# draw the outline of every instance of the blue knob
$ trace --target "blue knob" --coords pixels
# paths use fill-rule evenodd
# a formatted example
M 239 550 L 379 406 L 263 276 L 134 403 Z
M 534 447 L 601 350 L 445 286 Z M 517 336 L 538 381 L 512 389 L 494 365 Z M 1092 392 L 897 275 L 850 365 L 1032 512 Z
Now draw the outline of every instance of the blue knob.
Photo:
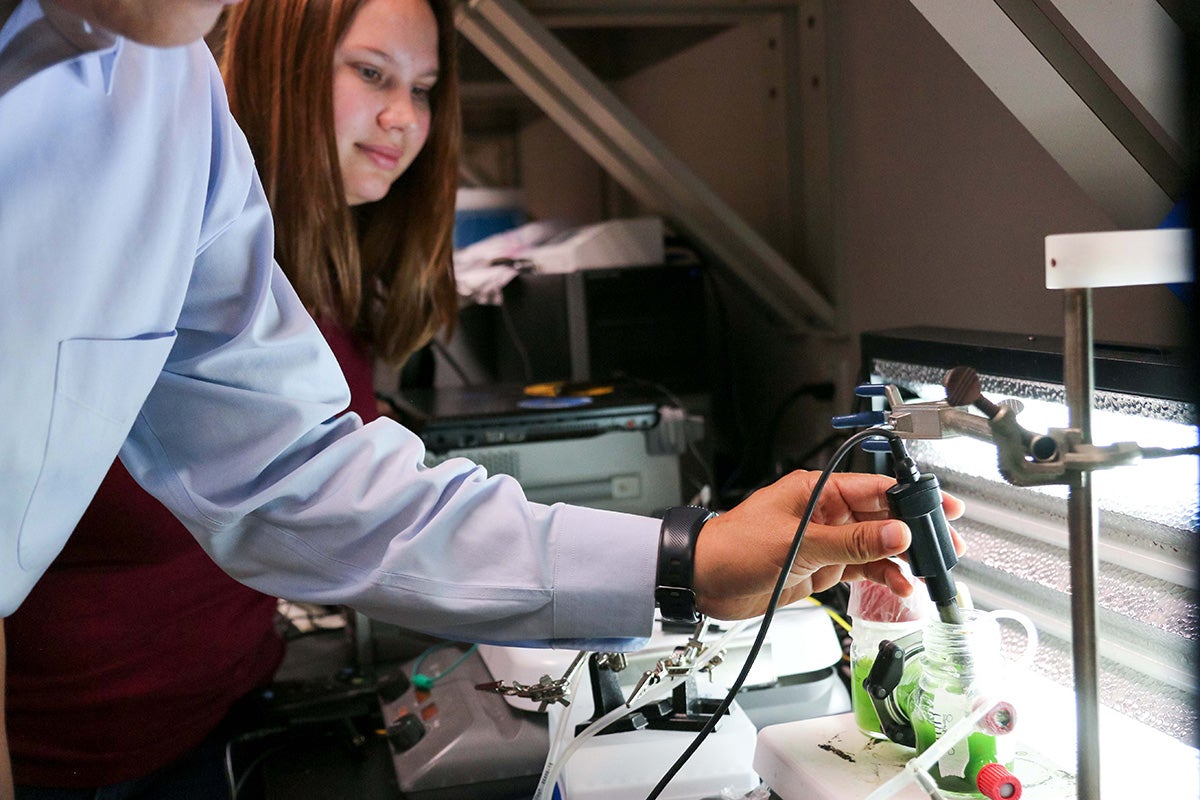
M 881 397 L 886 396 L 887 384 L 877 384 L 870 383 L 857 386 L 855 390 L 855 394 L 860 397 Z
M 891 448 L 890 443 L 888 439 L 884 437 L 873 437 L 862 441 L 862 449 L 867 452 L 878 453 L 891 453 Z
M 836 416 L 832 418 L 832 426 L 837 429 L 870 427 L 876 425 L 883 424 L 886 420 L 886 414 L 882 411 L 866 411 L 848 415 Z

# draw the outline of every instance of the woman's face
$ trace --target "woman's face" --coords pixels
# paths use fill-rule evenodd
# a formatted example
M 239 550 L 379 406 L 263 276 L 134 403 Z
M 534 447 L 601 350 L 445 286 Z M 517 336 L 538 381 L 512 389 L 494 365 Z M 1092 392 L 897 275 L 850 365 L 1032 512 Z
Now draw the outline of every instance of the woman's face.
M 437 22 L 427 0 L 369 0 L 361 7 L 334 53 L 333 86 L 334 127 L 345 198 L 350 206 L 381 200 L 395 180 L 412 164 L 428 138 L 432 111 L 429 97 L 439 75 Z

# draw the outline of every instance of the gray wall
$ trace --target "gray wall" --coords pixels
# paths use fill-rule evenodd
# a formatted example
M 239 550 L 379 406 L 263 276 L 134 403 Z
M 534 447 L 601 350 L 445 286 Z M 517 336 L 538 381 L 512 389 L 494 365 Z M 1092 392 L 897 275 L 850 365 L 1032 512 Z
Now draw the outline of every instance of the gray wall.
M 737 418 L 720 433 L 728 442 L 762 428 L 781 399 L 801 383 L 834 379 L 842 392 L 834 405 L 799 402 L 785 418 L 779 450 L 795 455 L 826 436 L 828 415 L 844 411 L 857 367 L 857 335 L 864 330 L 905 325 L 930 325 L 1054 335 L 1062 333 L 1061 294 L 1043 288 L 1043 239 L 1047 234 L 1115 229 L 1102 210 L 1084 194 L 909 3 L 896 0 L 830 2 L 825 32 L 829 64 L 826 80 L 832 141 L 833 265 L 801 264 L 798 238 L 802 209 L 789 205 L 788 168 L 804 164 L 804 148 L 786 137 L 785 72 L 777 37 L 789 35 L 769 19 L 739 26 L 625 80 L 617 90 L 638 116 L 759 233 L 833 298 L 841 314 L 843 329 L 834 333 L 799 333 L 767 322 L 755 300 L 733 289 L 723 292 L 728 321 L 731 375 L 738 388 Z M 523 182 L 534 216 L 563 216 L 580 221 L 642 211 L 548 120 L 526 126 L 518 137 Z M 1149 344 L 1180 344 L 1188 336 L 1184 304 L 1164 286 L 1095 291 L 1097 339 Z
M 897 312 L 911 320 L 959 327 L 1037 333 L 1061 333 L 1061 297 L 1044 288 L 1043 239 L 1047 234 L 1114 229 L 1113 223 L 1075 184 L 908 3 L 880 1 L 837 4 L 830 37 L 838 71 L 834 128 L 839 146 L 836 187 L 839 253 L 846 284 L 849 327 L 858 332 Z M 1096 337 L 1145 343 L 1175 343 L 1185 336 L 1184 306 L 1164 286 L 1096 291 Z

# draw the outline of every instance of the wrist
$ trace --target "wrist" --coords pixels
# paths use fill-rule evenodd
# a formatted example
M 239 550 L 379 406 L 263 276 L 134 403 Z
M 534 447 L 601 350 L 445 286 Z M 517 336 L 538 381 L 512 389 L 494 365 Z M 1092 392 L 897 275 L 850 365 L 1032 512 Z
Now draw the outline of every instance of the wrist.
M 700 616 L 697 609 L 694 576 L 696 545 L 701 530 L 706 522 L 717 514 L 706 509 L 695 506 L 670 507 L 664 514 L 661 527 L 656 575 L 655 599 L 664 621 L 693 624 L 699 622 Z

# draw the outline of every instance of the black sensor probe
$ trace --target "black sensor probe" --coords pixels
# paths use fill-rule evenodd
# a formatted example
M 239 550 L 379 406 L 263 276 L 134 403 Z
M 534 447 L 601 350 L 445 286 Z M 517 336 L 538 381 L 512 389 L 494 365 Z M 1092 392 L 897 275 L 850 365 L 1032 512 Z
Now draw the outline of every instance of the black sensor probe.
M 962 624 L 962 617 L 957 602 L 957 589 L 951 571 L 958 561 L 947 520 L 941 505 L 941 494 L 938 481 L 932 473 L 921 474 L 898 436 L 889 438 L 893 459 L 893 470 L 898 483 L 886 491 L 891 514 L 907 524 L 912 534 L 912 540 L 907 554 L 913 575 L 924 579 L 929 595 L 936 605 L 941 621 L 951 624 Z

